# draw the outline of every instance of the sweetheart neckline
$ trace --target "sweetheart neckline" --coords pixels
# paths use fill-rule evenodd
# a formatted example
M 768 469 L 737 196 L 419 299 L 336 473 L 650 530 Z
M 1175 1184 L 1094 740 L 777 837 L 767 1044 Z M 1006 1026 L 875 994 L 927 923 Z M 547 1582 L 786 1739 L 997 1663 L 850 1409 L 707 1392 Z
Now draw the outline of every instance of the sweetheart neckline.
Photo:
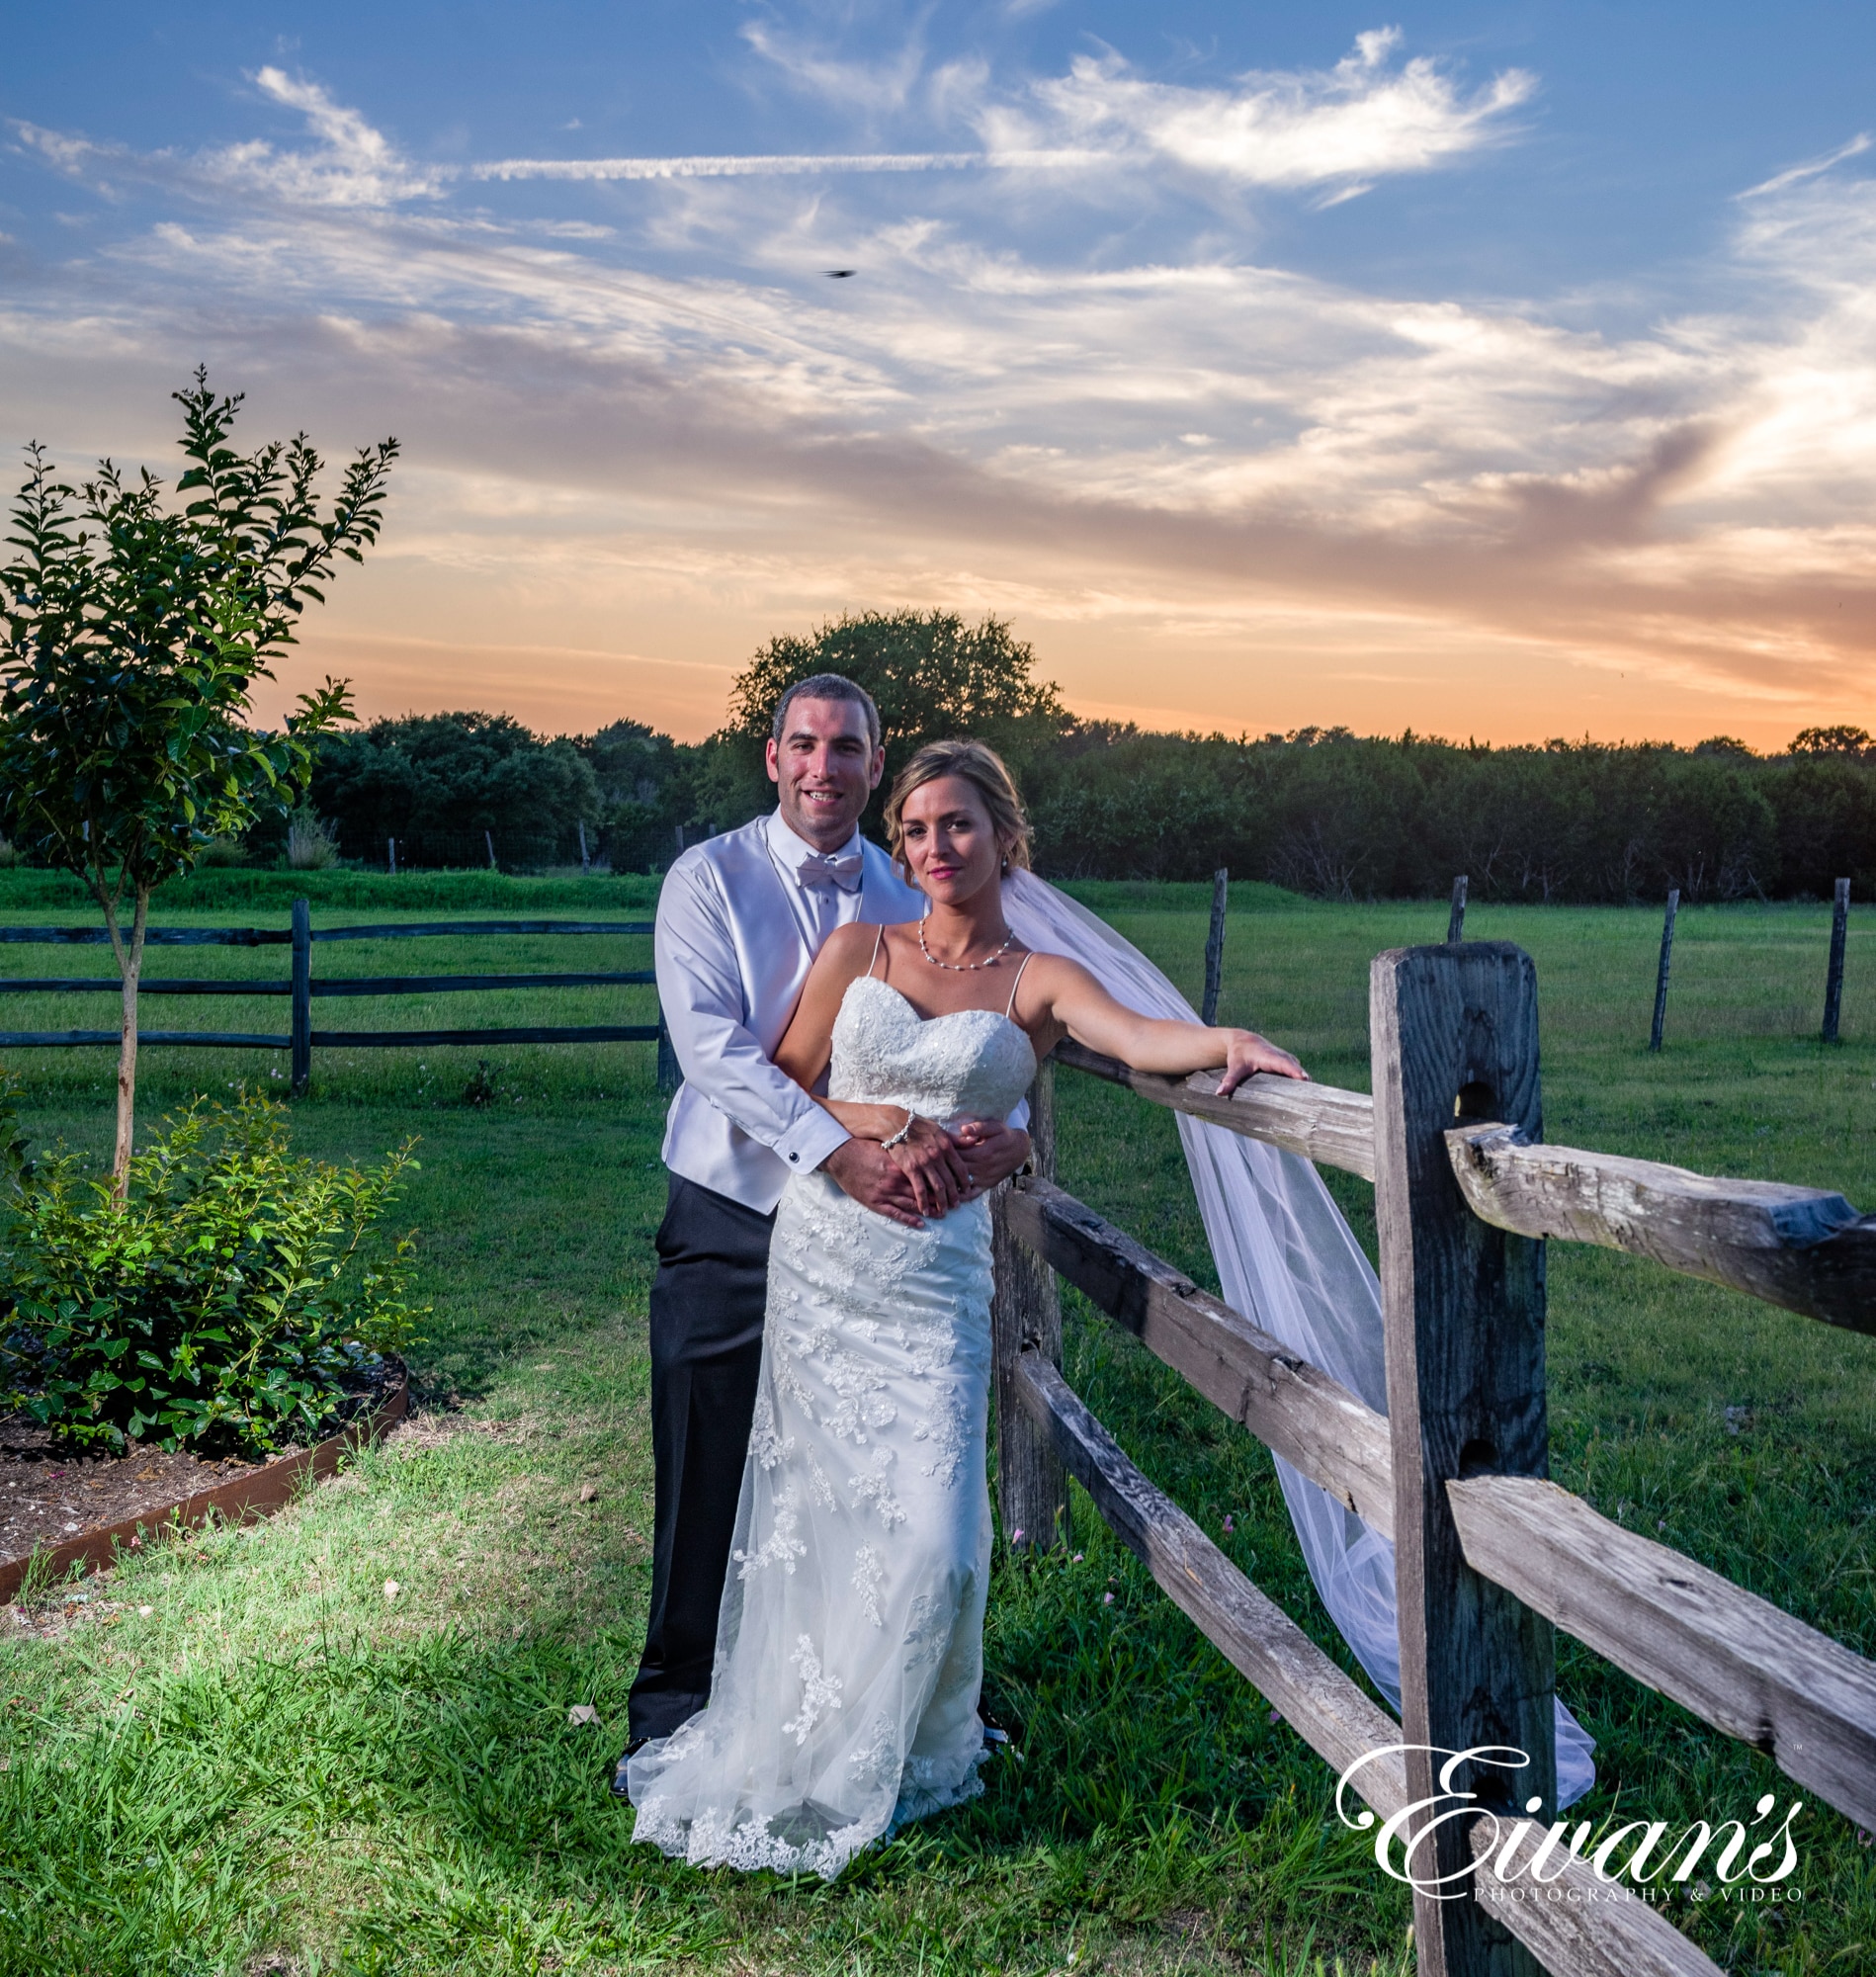
M 854 988 L 864 983 L 886 990 L 910 1012 L 917 1023 L 924 1025 L 964 1016 L 987 1016 L 1004 1023 L 1020 1037 L 1039 1066 L 1041 1061 L 1036 1055 L 1033 1042 L 1024 1028 L 1005 1012 L 982 1008 L 965 1009 L 940 1013 L 932 1016 L 923 1016 L 905 994 L 893 984 L 869 975 L 855 979 L 843 995 L 843 1003 Z

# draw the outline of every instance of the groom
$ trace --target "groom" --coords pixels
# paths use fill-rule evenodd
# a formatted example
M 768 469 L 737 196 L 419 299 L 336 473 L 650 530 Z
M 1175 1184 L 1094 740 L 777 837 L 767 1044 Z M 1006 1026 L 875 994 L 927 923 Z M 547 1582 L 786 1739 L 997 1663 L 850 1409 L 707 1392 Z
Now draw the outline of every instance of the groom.
M 852 1198 L 896 1221 L 916 1223 L 914 1195 L 896 1154 L 919 1164 L 946 1204 L 998 1183 L 1024 1160 L 1027 1136 L 1006 1131 L 968 1151 L 895 1150 L 855 1139 L 771 1062 L 814 958 L 834 927 L 855 920 L 892 924 L 921 917 L 925 900 L 897 876 L 884 850 L 860 837 L 857 822 L 885 769 L 878 712 L 868 693 L 842 676 L 822 673 L 790 687 L 776 711 L 765 759 L 780 802 L 776 812 L 683 852 L 666 875 L 657 909 L 655 952 L 659 1001 L 685 1079 L 670 1109 L 661 1157 L 669 1170 L 668 1208 L 655 1240 L 659 1263 L 649 1298 L 655 1500 L 653 1581 L 643 1657 L 629 1699 L 630 1757 L 646 1739 L 667 1737 L 708 1703 L 717 1626 L 760 1367 L 770 1236 L 788 1175 L 822 1168 Z M 623 1758 L 612 1789 L 625 1795 Z

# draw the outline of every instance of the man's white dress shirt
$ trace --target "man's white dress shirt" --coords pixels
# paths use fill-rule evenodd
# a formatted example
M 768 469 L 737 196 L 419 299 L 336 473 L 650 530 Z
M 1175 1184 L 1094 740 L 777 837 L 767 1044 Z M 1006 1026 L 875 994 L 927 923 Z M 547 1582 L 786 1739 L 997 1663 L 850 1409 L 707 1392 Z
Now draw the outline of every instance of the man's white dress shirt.
M 834 927 L 856 920 L 890 924 L 920 918 L 925 897 L 897 876 L 886 851 L 855 834 L 841 851 L 825 858 L 791 829 L 778 812 L 684 851 L 665 875 L 656 914 L 655 963 L 662 1012 L 685 1079 L 668 1113 L 662 1158 L 669 1170 L 764 1214 L 776 1206 L 789 1173 L 812 1170 L 849 1137 L 840 1125 L 771 1062 L 815 956 Z

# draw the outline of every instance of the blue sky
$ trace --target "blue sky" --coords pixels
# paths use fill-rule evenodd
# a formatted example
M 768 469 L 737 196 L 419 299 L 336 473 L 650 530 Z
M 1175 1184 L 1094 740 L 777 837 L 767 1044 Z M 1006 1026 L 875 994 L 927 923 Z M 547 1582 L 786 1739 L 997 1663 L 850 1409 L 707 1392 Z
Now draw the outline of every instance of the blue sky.
M 382 552 L 343 583 L 284 677 L 348 672 L 369 712 L 476 704 L 574 729 L 630 713 L 694 735 L 716 725 L 729 676 L 761 639 L 850 608 L 934 604 L 1008 617 L 1078 709 L 1156 725 L 1259 731 L 1317 721 L 1486 736 L 1741 734 L 1769 746 L 1814 720 L 1876 721 L 1870 657 L 1876 410 L 1876 9 L 1538 6 L 1359 10 L 1015 0 L 984 6 L 641 4 L 623 6 L 70 7 L 10 23 L 0 126 L 0 441 L 162 463 L 171 430 L 165 396 L 199 361 L 248 399 L 254 436 L 305 426 L 332 451 L 395 430 L 407 447 Z

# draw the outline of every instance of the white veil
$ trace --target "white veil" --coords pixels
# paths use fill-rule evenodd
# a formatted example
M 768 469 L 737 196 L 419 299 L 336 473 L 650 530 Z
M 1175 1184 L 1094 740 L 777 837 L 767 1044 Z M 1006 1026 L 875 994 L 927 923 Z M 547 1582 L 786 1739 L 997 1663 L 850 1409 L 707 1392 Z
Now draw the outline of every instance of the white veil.
M 1312 1163 L 1287 1152 L 1181 1114 L 1176 1120 L 1225 1300 L 1384 1415 L 1387 1408 L 1383 1324 L 1377 1276 Z M 1399 1711 L 1401 1705 L 1394 1548 L 1345 1507 L 1279 1458 L 1277 1474 L 1314 1583 L 1329 1614 L 1375 1684 Z M 1197 1014 L 1160 971 L 1095 914 L 1028 872 L 1015 871 L 1003 883 L 1008 925 L 1033 949 L 1066 955 L 1087 967 L 1117 999 L 1146 1014 L 1196 1022 Z M 1592 1740 L 1561 1702 L 1555 1706 L 1559 1807 L 1570 1805 L 1593 1784 Z

